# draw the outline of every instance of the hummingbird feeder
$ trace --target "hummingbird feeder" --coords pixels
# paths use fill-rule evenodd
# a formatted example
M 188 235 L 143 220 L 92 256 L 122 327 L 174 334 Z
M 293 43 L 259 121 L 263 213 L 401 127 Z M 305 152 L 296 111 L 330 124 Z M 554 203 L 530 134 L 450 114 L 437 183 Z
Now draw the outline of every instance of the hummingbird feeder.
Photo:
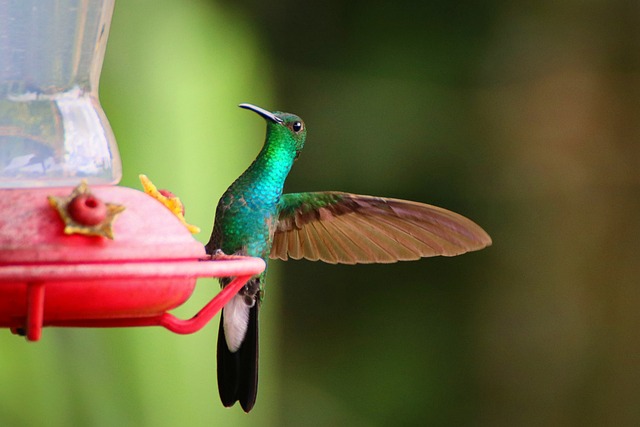
M 193 333 L 202 328 L 250 278 L 265 268 L 264 262 L 258 258 L 220 256 L 218 260 L 208 259 L 202 244 L 194 239 L 179 209 L 181 205 L 176 197 L 159 194 L 150 182 L 143 181 L 146 192 L 115 185 L 121 178 L 121 164 L 115 139 L 98 99 L 98 84 L 115 0 L 64 0 L 53 2 L 25 0 L 0 8 L 0 325 L 33 341 L 40 340 L 43 326 L 103 327 L 160 326 L 180 334 Z M 189 300 L 198 277 L 234 277 L 233 281 L 212 299 L 191 319 L 181 320 L 168 312 Z

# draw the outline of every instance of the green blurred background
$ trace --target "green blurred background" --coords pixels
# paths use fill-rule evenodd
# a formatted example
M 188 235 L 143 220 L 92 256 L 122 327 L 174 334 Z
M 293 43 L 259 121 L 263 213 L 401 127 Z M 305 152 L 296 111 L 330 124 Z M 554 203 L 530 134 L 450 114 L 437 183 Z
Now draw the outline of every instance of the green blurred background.
M 116 5 L 100 88 L 102 102 L 118 140 L 124 167 L 123 185 L 139 188 L 139 172 L 180 196 L 187 206 L 187 219 L 204 229 L 197 239 L 207 242 L 217 198 L 251 161 L 263 143 L 264 121 L 235 106 L 243 101 L 303 116 L 309 129 L 307 145 L 288 182 L 287 191 L 338 190 L 426 201 L 465 214 L 483 226 L 494 237 L 491 249 L 454 258 L 434 258 L 392 265 L 332 266 L 309 262 L 273 262 L 261 320 L 261 371 L 258 403 L 250 415 L 220 406 L 214 369 L 217 319 L 196 335 L 178 336 L 157 328 L 121 330 L 46 329 L 42 341 L 31 345 L 6 332 L 0 335 L 0 426 L 193 426 L 216 425 L 303 426 L 640 426 L 640 208 L 640 2 L 617 0 L 513 2 L 491 1 L 351 1 L 295 2 L 291 0 L 235 1 L 119 0 Z M 201 280 L 194 298 L 176 313 L 188 317 L 218 290 L 214 280 Z

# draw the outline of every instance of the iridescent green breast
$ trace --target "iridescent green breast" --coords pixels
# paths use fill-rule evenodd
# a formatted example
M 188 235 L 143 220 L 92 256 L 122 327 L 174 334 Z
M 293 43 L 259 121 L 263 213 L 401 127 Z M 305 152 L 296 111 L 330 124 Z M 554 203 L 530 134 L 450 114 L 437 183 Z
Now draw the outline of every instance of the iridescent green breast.
M 255 192 L 239 191 L 232 187 L 221 198 L 216 211 L 216 216 L 211 245 L 227 254 L 239 254 L 260 257 L 266 260 L 269 254 L 273 232 L 271 224 L 276 214 L 276 204 L 279 196 L 267 195 L 261 192 Z

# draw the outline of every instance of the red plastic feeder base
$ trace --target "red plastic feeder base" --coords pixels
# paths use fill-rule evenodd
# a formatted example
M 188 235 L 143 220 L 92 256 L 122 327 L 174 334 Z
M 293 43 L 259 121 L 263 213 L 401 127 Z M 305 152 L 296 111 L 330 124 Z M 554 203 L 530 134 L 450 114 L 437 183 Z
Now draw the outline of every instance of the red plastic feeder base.
M 241 288 L 250 278 L 264 269 L 265 264 L 261 259 L 248 257 L 222 261 L 187 261 L 156 263 L 98 264 L 72 265 L 0 266 L 0 327 L 10 327 L 13 332 L 25 335 L 30 342 L 40 340 L 43 326 L 108 327 L 162 326 L 175 333 L 184 334 L 194 333 L 204 327 Z M 167 312 L 185 302 L 193 291 L 197 277 L 236 277 L 233 281 L 191 319 L 182 320 Z
M 92 193 L 106 202 L 120 204 L 126 207 L 114 223 L 115 240 L 92 236 L 63 234 L 64 225 L 59 215 L 49 204 L 47 195 L 62 196 L 71 192 L 71 188 L 15 190 L 0 190 L 0 197 L 4 202 L 0 207 L 0 327 L 6 327 L 32 341 L 40 340 L 43 326 L 103 327 L 160 326 L 182 335 L 196 332 L 206 325 L 251 277 L 262 272 L 266 265 L 260 258 L 240 257 L 216 261 L 204 260 L 204 249 L 171 212 L 154 199 L 141 192 L 124 187 L 97 187 Z M 184 303 L 192 294 L 198 277 L 236 277 L 233 281 L 191 319 L 183 320 L 167 312 Z

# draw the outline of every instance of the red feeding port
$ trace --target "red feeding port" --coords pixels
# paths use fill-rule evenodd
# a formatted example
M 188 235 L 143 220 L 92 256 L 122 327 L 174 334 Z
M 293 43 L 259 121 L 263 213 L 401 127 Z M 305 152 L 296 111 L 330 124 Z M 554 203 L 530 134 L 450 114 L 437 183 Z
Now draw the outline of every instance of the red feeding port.
M 65 221 L 49 200 L 50 196 L 64 198 L 70 196 L 71 188 L 16 189 L 0 190 L 0 323 L 0 327 L 6 327 L 32 341 L 39 340 L 43 326 L 108 327 L 143 326 L 161 326 L 179 334 L 188 334 L 200 330 L 251 277 L 263 271 L 266 265 L 260 258 L 232 257 L 227 260 L 208 261 L 202 244 L 196 241 L 182 223 L 166 207 L 145 193 L 124 187 L 98 186 L 90 191 L 97 201 L 92 199 L 88 206 L 92 208 L 101 204 L 125 207 L 112 222 L 113 239 L 102 236 L 65 233 Z M 184 303 L 192 295 L 198 277 L 236 277 L 233 281 L 192 318 L 184 321 L 167 312 Z M 89 226 L 95 225 L 91 218 Z

